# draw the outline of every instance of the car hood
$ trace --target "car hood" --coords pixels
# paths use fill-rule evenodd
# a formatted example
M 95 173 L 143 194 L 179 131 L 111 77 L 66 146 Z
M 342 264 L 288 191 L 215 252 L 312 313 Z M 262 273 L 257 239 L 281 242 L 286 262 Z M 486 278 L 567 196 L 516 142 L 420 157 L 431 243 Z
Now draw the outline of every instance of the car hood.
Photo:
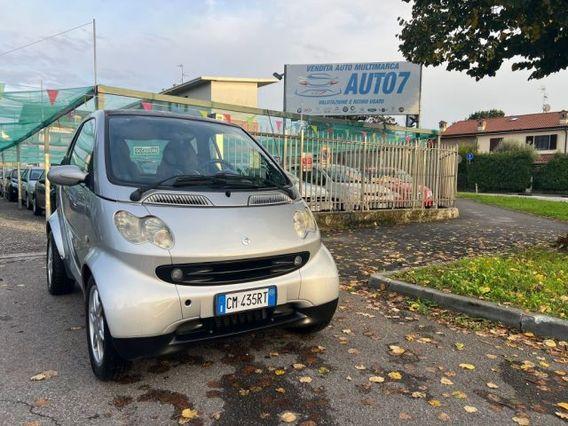
M 304 251 L 309 251 L 313 256 L 320 247 L 319 231 L 310 234 L 304 239 L 297 236 L 292 218 L 295 211 L 305 208 L 303 202 L 299 201 L 294 203 L 268 206 L 238 207 L 177 207 L 145 204 L 147 211 L 165 222 L 172 232 L 175 244 L 170 252 L 173 263 L 186 263 L 260 257 Z

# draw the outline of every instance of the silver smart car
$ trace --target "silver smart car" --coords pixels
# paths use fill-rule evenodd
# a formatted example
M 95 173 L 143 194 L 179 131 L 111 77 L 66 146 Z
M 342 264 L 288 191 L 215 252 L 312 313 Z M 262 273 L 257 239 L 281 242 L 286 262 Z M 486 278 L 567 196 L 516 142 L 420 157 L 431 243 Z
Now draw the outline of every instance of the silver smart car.
M 80 125 L 61 166 L 51 168 L 48 179 L 57 186 L 57 209 L 49 219 L 47 227 L 47 285 L 50 293 L 56 295 L 71 292 L 77 281 L 85 296 L 89 356 L 95 375 L 103 380 L 112 378 L 124 371 L 132 359 L 169 353 L 193 342 L 281 325 L 300 332 L 317 332 L 328 325 L 336 309 L 338 296 L 338 273 L 333 259 L 321 241 L 315 220 L 284 171 L 256 141 L 240 127 L 222 122 L 163 113 L 131 111 L 96 111 Z

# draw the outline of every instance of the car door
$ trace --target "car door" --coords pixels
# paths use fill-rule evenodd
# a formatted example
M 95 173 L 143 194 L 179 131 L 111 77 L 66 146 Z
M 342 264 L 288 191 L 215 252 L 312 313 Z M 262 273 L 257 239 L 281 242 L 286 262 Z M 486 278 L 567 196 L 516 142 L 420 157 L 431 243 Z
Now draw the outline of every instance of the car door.
M 92 191 L 92 173 L 93 167 L 92 160 L 95 141 L 95 119 L 90 119 L 84 123 L 78 131 L 63 163 L 77 166 L 83 171 L 89 173 L 89 177 L 86 182 L 73 186 L 67 186 L 61 187 L 61 200 L 64 217 L 66 239 L 77 269 L 76 272 L 78 276 L 92 238 L 91 220 L 89 206 L 91 201 Z

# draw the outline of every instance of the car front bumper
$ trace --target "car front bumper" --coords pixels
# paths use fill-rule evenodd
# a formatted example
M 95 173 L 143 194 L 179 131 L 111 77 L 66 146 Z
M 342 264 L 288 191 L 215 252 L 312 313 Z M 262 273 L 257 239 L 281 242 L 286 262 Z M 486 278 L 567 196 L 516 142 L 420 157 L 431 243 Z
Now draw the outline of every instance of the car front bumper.
M 280 306 L 273 310 L 261 309 L 243 312 L 222 317 L 214 317 L 191 321 L 174 332 L 158 336 L 133 338 L 115 338 L 114 343 L 117 350 L 122 357 L 129 360 L 145 357 L 153 357 L 176 352 L 189 346 L 193 343 L 255 331 L 278 326 L 291 326 L 298 327 L 307 326 L 324 321 L 334 313 L 337 307 L 338 299 L 320 305 L 309 307 L 299 307 L 292 303 Z
M 215 317 L 214 300 L 217 294 L 275 286 L 277 290 L 277 308 L 288 307 L 297 313 L 308 312 L 310 308 L 320 306 L 337 300 L 339 292 L 339 283 L 337 269 L 329 251 L 322 245 L 303 267 L 285 275 L 269 279 L 235 284 L 210 286 L 185 286 L 169 283 L 158 279 L 155 273 L 151 274 L 121 261 L 118 257 L 104 251 L 98 252 L 89 257 L 88 264 L 99 290 L 107 322 L 112 336 L 117 339 L 143 338 L 161 336 L 173 336 L 189 324 L 203 322 L 203 327 L 208 326 L 207 322 L 223 317 Z M 307 321 L 300 314 L 293 318 L 289 318 L 290 322 Z M 219 335 L 236 334 L 233 332 L 223 333 Z M 220 334 L 214 330 L 215 337 Z M 200 337 L 194 340 L 204 340 Z

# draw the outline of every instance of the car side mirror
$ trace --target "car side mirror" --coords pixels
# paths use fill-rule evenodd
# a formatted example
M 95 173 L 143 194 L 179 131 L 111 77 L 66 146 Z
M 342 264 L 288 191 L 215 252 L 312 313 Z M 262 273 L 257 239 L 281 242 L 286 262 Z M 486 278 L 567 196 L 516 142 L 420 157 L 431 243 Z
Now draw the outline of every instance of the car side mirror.
M 45 178 L 42 178 L 37 181 L 41 184 L 45 184 Z
M 89 174 L 81 170 L 78 166 L 72 165 L 64 165 L 52 167 L 48 173 L 47 177 L 51 183 L 56 185 L 67 186 L 73 186 L 81 183 L 85 181 L 88 175 Z

